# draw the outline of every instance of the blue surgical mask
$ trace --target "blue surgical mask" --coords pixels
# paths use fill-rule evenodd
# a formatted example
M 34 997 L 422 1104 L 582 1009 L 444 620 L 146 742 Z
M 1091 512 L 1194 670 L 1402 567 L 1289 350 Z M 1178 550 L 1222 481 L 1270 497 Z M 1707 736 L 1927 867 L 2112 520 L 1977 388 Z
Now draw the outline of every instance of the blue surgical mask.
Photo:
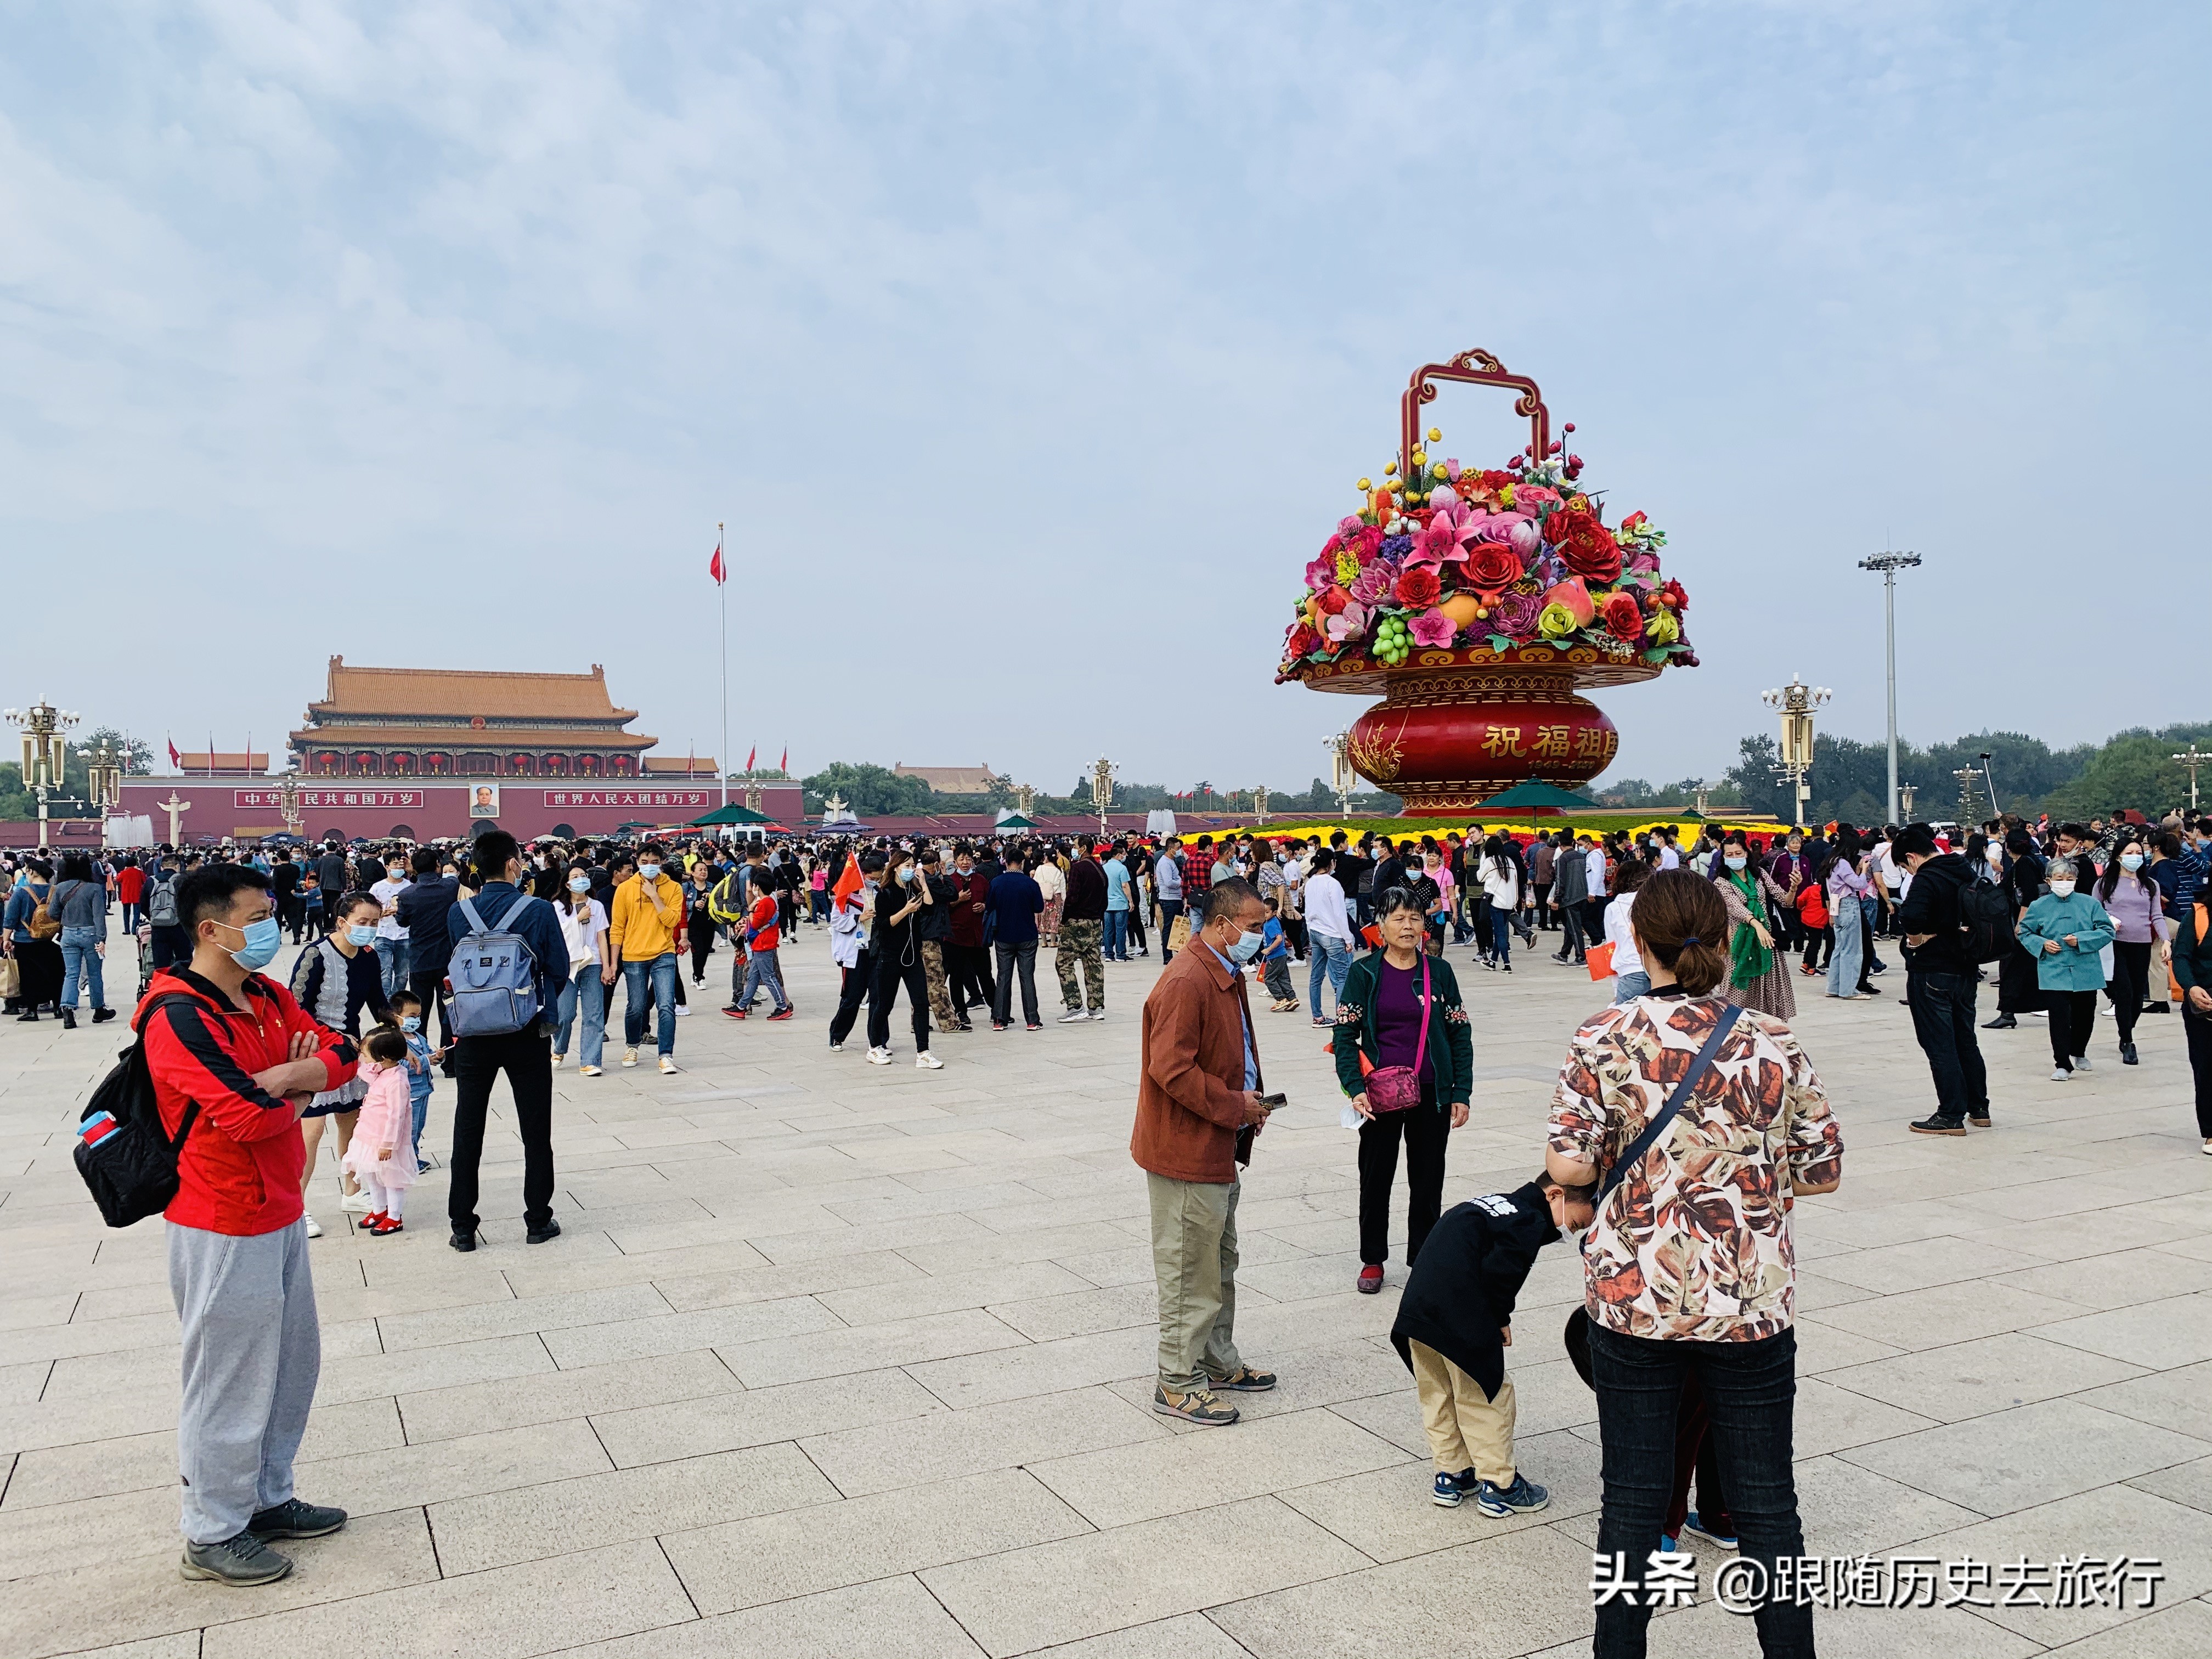
M 376 939 L 376 931 L 374 926 L 354 925 L 348 927 L 347 935 L 348 941 L 357 947 L 372 945 Z
M 658 863 L 643 863 L 639 866 L 639 874 L 647 882 L 656 881 L 659 875 L 661 867 Z
M 1236 941 L 1230 945 L 1228 953 L 1231 959 L 1240 963 L 1249 962 L 1260 951 L 1264 942 L 1263 933 L 1246 931 L 1241 933 Z
M 1741 871 L 1747 867 L 1747 857 L 1742 855 L 1730 855 L 1724 858 L 1726 867 L 1732 871 Z
M 223 923 L 217 925 L 241 933 L 243 947 L 230 953 L 236 963 L 249 971 L 258 971 L 273 961 L 282 945 L 282 930 L 279 922 L 272 916 L 255 921 L 241 930 Z
M 2118 860 L 2124 870 L 2132 872 L 2141 868 L 2144 860 L 2142 855 L 2138 854 L 2124 854 L 2120 856 Z
M 580 894 L 590 891 L 592 884 L 588 876 L 580 873 L 569 878 L 567 884 L 570 891 Z
M 421 1019 L 419 1016 L 404 1016 L 400 1022 L 402 1031 L 411 1034 L 419 1031 L 421 1025 Z

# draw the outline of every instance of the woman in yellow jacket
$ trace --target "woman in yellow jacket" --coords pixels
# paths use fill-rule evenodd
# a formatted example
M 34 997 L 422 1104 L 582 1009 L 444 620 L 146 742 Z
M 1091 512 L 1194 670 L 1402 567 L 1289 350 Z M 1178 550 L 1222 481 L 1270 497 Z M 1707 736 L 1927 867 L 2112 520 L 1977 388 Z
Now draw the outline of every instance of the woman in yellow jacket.
M 648 979 L 653 1006 L 660 1073 L 672 1075 L 679 1070 L 673 1060 L 676 989 L 678 968 L 676 938 L 684 919 L 685 908 L 681 885 L 664 872 L 665 848 L 651 843 L 644 850 L 636 873 L 616 886 L 608 935 L 624 977 L 625 991 L 623 1067 L 637 1065 L 637 1046 L 643 1033 Z

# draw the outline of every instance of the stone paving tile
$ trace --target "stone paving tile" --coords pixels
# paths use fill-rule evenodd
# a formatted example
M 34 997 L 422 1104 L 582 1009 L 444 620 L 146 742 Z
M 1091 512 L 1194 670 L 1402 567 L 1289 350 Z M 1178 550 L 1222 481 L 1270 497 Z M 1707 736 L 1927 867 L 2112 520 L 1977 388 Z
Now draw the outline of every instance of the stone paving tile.
M 860 1496 L 994 1470 L 1029 1466 L 1095 1449 L 1170 1437 L 1168 1421 L 1101 1387 L 1039 1396 L 974 1412 L 937 1411 L 813 1437 L 800 1442 L 804 1451 L 846 1496 Z
M 994 1659 L 1217 1606 L 1227 1600 L 1352 1572 L 1365 1561 L 1356 1551 L 1272 1497 L 1263 1497 L 925 1571 L 920 1578 Z M 1193 1549 L 1193 1538 L 1234 1539 L 1234 1549 Z M 1404 1631 L 1401 1622 L 1394 1654 L 1403 1655 Z M 1579 1551 L 1581 1572 L 1587 1573 L 1587 1554 Z
M 2049 1650 L 2064 1659 L 2197 1659 L 2212 1651 L 2212 1603 L 2196 1599 L 2166 1606 L 2100 1634 Z
M 829 1330 L 839 1322 L 810 1297 L 792 1297 L 772 1301 L 744 1303 L 689 1313 L 671 1313 L 544 1333 L 541 1340 L 562 1370 L 738 1345 Z
M 2020 1510 L 2212 1455 L 2212 1444 L 2072 1401 L 2054 1399 L 1842 1450 L 1841 1458 L 1992 1516 Z
M 609 1468 L 611 1463 L 587 1421 L 576 1419 L 376 1451 L 356 1452 L 300 1468 L 297 1479 L 304 1486 L 312 1483 L 318 1502 L 329 1502 L 357 1515 L 416 1507 L 454 1498 L 529 1486 Z
M 864 1632 L 865 1650 L 872 1659 L 976 1659 L 981 1651 L 917 1579 L 907 1574 L 658 1629 L 641 1635 L 569 1650 L 562 1659 L 847 1659 L 856 1650 L 855 1632 Z
M 875 1425 L 941 1409 L 942 1401 L 902 1370 L 890 1369 L 690 1400 L 678 1411 L 657 1405 L 602 1413 L 592 1417 L 593 1428 L 617 1466 L 626 1468 L 817 1435 L 862 1425 Z
M 1824 1373 L 1822 1380 L 1833 1387 L 1883 1401 L 1939 1421 L 1954 1421 L 2145 1376 L 2140 1368 L 2054 1343 L 2030 1333 L 2008 1333 Z
M 556 1421 L 624 1409 L 657 1409 L 671 1404 L 742 1389 L 742 1385 L 710 1351 L 650 1357 L 511 1379 L 504 1378 L 399 1395 L 397 1405 L 409 1443 L 416 1444 L 486 1432 L 496 1428 Z
M 2136 1304 L 2037 1326 L 2034 1334 L 2056 1342 L 2152 1369 L 2168 1369 L 2212 1359 L 2212 1295 L 2191 1295 Z
M 1003 1560 L 1029 1547 L 1091 1532 L 1086 1523 L 1025 1472 L 1006 1470 L 665 1535 L 661 1541 L 701 1613 L 716 1613 L 978 1557 Z M 973 1635 L 975 1624 L 939 1589 L 938 1595 Z
M 2084 1389 L 2078 1396 L 2083 1403 L 2212 1442 L 2212 1360 L 2170 1370 L 2142 1376 L 2130 1381 Z
M 1203 1614 L 1191 1613 L 1036 1650 L 1030 1659 L 1249 1659 L 1248 1651 Z

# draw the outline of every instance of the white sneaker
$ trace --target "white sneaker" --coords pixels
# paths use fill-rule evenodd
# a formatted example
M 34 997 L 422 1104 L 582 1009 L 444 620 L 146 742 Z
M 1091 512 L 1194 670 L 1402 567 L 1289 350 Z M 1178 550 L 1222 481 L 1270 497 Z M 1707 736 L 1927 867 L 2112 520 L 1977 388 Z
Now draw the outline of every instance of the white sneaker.
M 2063 1082 L 2070 1080 L 2073 1073 L 2069 1069 L 2064 1067 L 2054 1067 L 2050 1079 L 2056 1082 Z
M 687 1017 L 691 1012 L 687 1004 L 679 1003 L 676 1006 L 674 1012 L 677 1017 Z
M 661 1055 L 659 1060 L 659 1070 L 662 1075 L 674 1075 L 679 1073 L 680 1068 L 670 1055 Z
M 831 1042 L 829 1046 L 830 1053 L 839 1053 L 842 1052 L 845 1045 L 842 1042 Z
M 872 1047 L 867 1053 L 867 1058 L 870 1063 L 878 1065 L 888 1065 L 891 1063 L 892 1056 L 890 1049 L 887 1047 L 878 1048 Z
M 637 1050 L 632 1048 L 625 1048 L 620 1063 L 623 1067 L 635 1067 L 638 1062 Z
M 1072 1009 L 1063 1013 L 1055 1023 L 1068 1024 L 1083 1023 L 1089 1019 L 1090 1016 L 1080 1009 Z
M 2086 1055 L 2076 1055 L 2072 1057 L 2072 1064 L 2075 1070 L 2086 1073 L 2093 1070 L 2092 1063 Z
M 365 1215 L 371 1212 L 371 1202 L 365 1190 L 357 1190 L 351 1194 L 342 1194 L 341 1209 L 343 1212 Z
M 915 1062 L 918 1068 L 926 1069 L 943 1069 L 943 1062 L 934 1054 L 927 1051 L 923 1051 L 918 1054 Z
M 1107 1017 L 1106 1012 L 1103 1007 L 1090 1012 L 1088 1018 L 1094 1021 L 1103 1021 Z
M 323 1231 L 312 1213 L 304 1213 L 307 1237 L 312 1238 L 323 1237 Z M 2212 1143 L 2207 1143 L 2207 1153 L 2212 1153 Z
M 596 1077 L 603 1074 L 601 1066 L 586 1065 L 579 1067 L 579 1075 L 585 1077 Z
M 551 1057 L 551 1066 L 553 1069 L 558 1070 L 563 1066 L 565 1060 L 565 1054 L 556 1052 Z

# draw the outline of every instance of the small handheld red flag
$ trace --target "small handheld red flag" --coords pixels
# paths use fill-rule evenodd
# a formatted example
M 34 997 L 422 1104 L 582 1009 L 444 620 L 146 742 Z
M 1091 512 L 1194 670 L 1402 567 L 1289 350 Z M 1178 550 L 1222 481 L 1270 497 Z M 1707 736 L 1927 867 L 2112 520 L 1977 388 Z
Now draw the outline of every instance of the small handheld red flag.
M 714 581 L 719 586 L 726 582 L 726 570 L 721 543 L 719 539 L 710 562 L 710 574 Z

